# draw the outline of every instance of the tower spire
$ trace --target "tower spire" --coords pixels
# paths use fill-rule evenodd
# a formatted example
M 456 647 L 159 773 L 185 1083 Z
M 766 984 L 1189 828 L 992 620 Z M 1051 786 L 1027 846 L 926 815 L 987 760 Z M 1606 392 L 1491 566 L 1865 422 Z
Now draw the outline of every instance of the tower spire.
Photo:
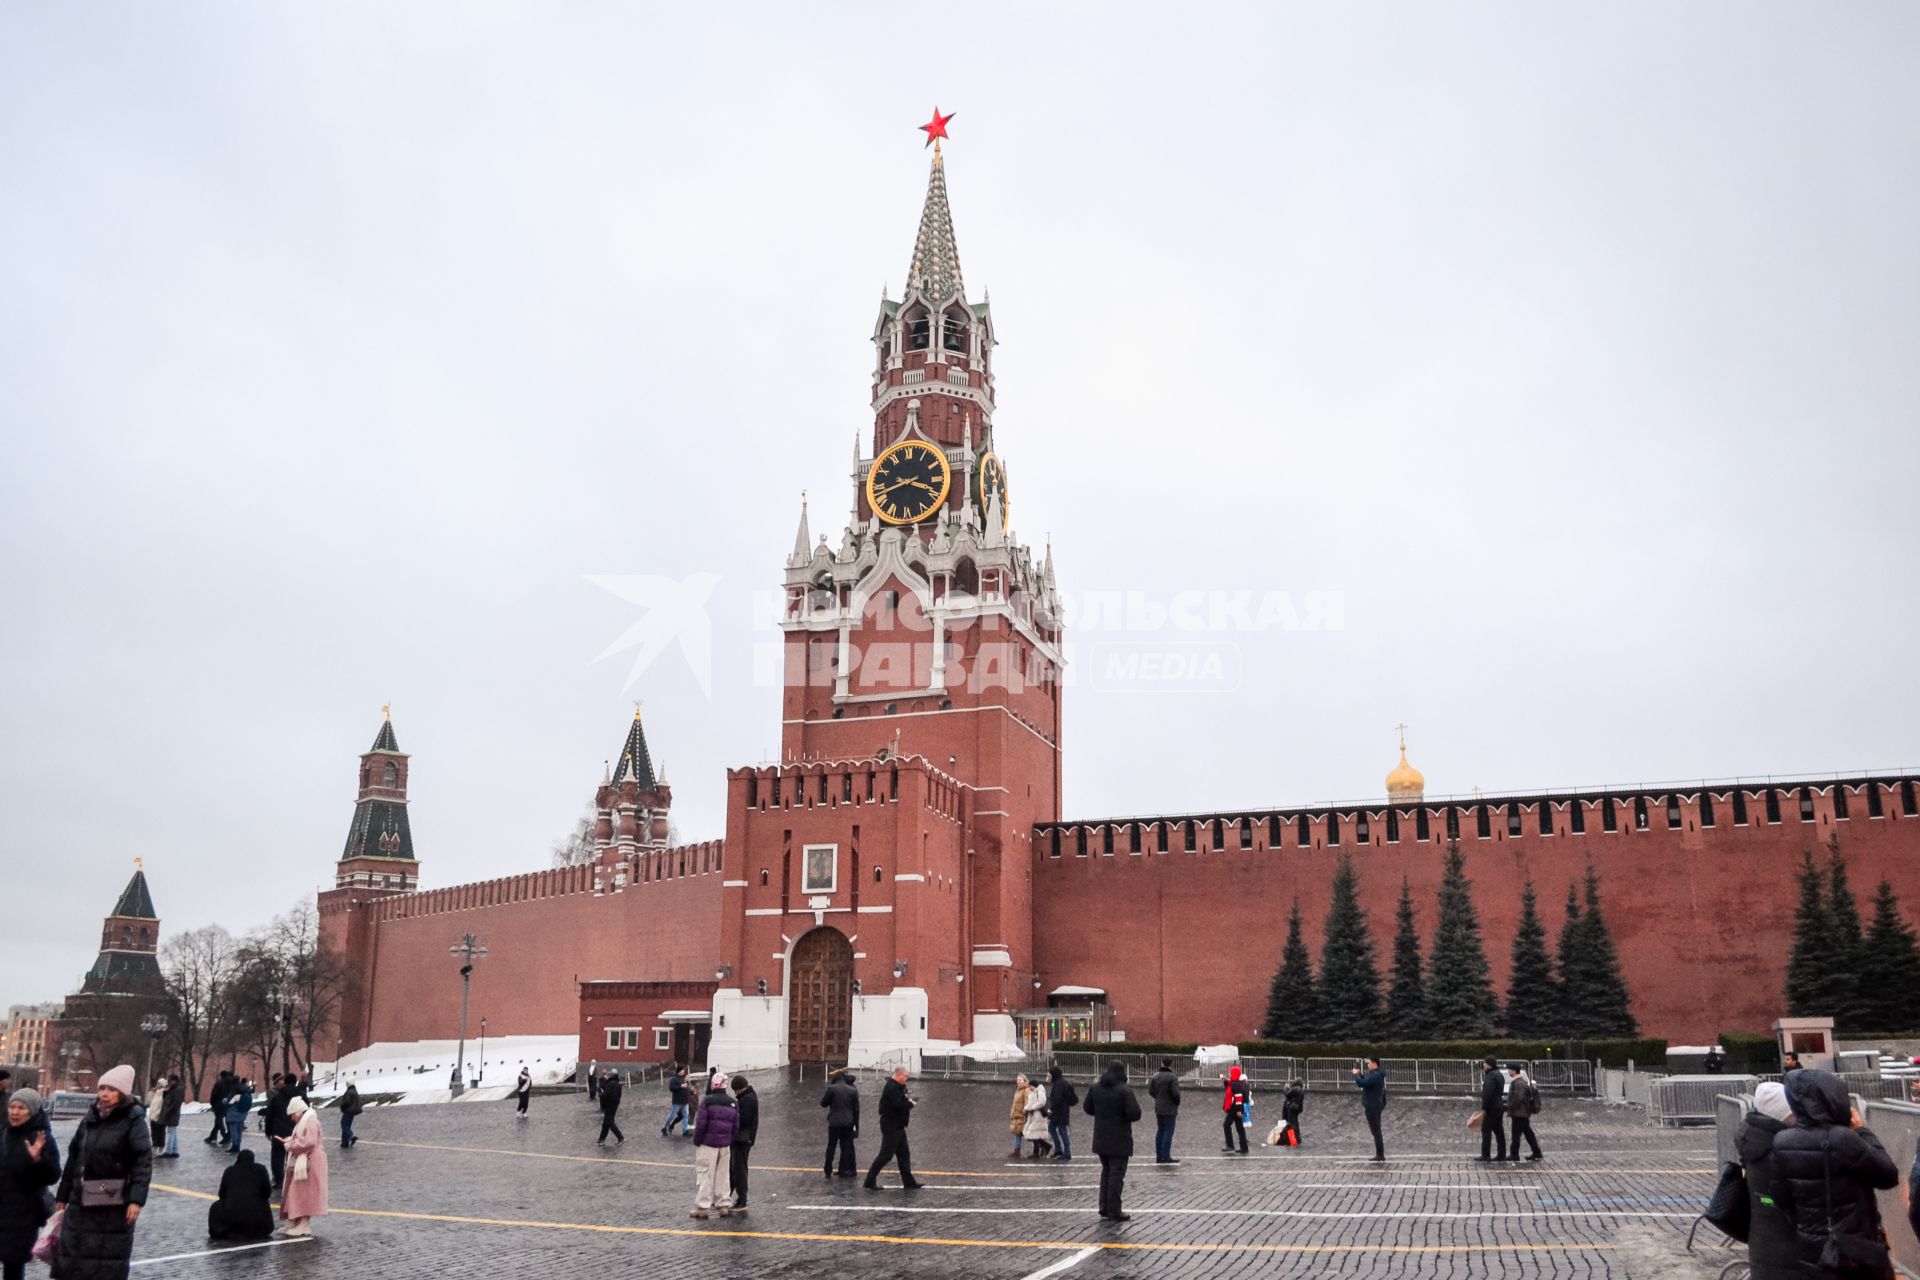
M 917 285 L 930 302 L 941 303 L 955 297 L 965 298 L 965 291 L 946 187 L 944 166 L 936 146 L 909 272 L 909 291 Z
M 807 563 L 812 553 L 811 537 L 809 527 L 806 490 L 802 490 L 802 506 L 793 551 L 789 563 L 795 567 Z

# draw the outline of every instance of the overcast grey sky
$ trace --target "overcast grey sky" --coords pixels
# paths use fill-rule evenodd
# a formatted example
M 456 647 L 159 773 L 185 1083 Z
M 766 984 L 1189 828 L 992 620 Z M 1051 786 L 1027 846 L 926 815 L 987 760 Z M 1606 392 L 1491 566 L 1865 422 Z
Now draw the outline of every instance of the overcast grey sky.
M 1434 793 L 1915 764 L 1920 306 L 1920 7 L 1743 3 L 1254 6 L 8 5 L 0 9 L 0 609 L 0 808 L 9 904 L 0 1002 L 63 995 L 92 958 L 97 923 L 142 853 L 165 928 L 255 925 L 328 879 L 351 813 L 355 764 L 389 699 L 413 768 L 413 830 L 428 886 L 537 868 L 578 814 L 641 697 L 687 839 L 722 835 L 723 770 L 776 751 L 778 691 L 753 679 L 756 595 L 777 586 L 803 486 L 837 538 L 853 435 L 868 431 L 869 333 L 883 282 L 901 289 L 927 174 L 918 126 L 936 105 L 955 114 L 947 171 L 967 283 L 991 289 L 1000 342 L 998 432 L 1020 537 L 1053 543 L 1062 591 L 1340 593 L 1340 629 L 1232 631 L 1238 687 L 1180 694 L 1073 685 L 1066 707 L 1070 815 L 1271 805 L 1377 794 L 1402 719 Z M 710 697 L 674 649 L 626 689 L 631 655 L 593 660 L 642 613 L 590 577 L 712 575 Z

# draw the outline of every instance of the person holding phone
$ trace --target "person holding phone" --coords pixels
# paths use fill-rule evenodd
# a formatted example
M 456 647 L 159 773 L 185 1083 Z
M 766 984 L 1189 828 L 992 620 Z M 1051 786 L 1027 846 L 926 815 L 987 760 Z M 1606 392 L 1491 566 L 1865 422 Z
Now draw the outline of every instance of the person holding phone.
M 1370 1056 L 1351 1070 L 1356 1087 L 1361 1091 L 1362 1105 L 1375 1148 L 1372 1162 L 1381 1163 L 1385 1161 L 1382 1118 L 1387 1101 L 1385 1075 L 1377 1056 Z

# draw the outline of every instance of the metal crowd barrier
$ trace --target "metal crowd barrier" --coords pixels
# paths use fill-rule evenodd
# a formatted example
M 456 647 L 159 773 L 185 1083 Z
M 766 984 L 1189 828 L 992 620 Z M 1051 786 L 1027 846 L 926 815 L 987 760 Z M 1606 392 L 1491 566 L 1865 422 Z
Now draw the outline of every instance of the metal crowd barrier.
M 1751 1095 L 1743 1094 L 1721 1094 L 1715 1098 L 1715 1108 L 1717 1151 L 1720 1164 L 1739 1163 L 1736 1141 L 1739 1125 L 1754 1108 Z
M 1920 1138 L 1920 1103 L 1870 1099 L 1864 1103 L 1863 1118 L 1902 1172 L 1902 1186 L 1878 1193 L 1879 1202 L 1895 1261 L 1910 1275 L 1920 1276 L 1920 1239 L 1916 1239 L 1908 1220 L 1906 1196 L 1910 1193 L 1920 1195 L 1920 1189 L 1905 1186 L 1907 1174 L 1912 1168 Z
M 1647 1103 L 1650 1123 L 1660 1126 L 1715 1123 L 1718 1118 L 1716 1099 L 1723 1094 L 1736 1095 L 1751 1094 L 1757 1082 L 1753 1076 L 1724 1076 L 1670 1077 L 1650 1082 Z

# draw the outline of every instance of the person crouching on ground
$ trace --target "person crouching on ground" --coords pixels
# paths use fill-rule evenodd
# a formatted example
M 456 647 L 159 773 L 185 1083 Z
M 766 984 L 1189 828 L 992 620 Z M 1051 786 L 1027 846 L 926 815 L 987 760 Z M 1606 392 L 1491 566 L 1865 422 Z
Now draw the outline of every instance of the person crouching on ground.
M 281 1234 L 290 1237 L 311 1236 L 311 1219 L 328 1213 L 328 1167 L 322 1127 L 318 1115 L 303 1097 L 295 1095 L 288 1098 L 287 1115 L 292 1128 L 290 1133 L 274 1140 L 284 1148 L 289 1165 L 283 1182 L 281 1216 L 287 1223 Z
M 739 1112 L 732 1098 L 722 1089 L 709 1089 L 701 1100 L 694 1127 L 696 1188 L 696 1204 L 690 1216 L 695 1219 L 707 1219 L 713 1211 L 723 1218 L 731 1214 L 732 1196 L 730 1176 L 731 1148 L 739 1127 Z
M 1047 1090 L 1037 1080 L 1029 1084 L 1025 1106 L 1024 1137 L 1034 1147 L 1029 1158 L 1040 1159 L 1050 1154 L 1052 1147 L 1047 1131 L 1047 1123 L 1049 1112 L 1049 1102 Z
M 216 1241 L 237 1243 L 265 1241 L 274 1231 L 270 1178 L 266 1169 L 259 1165 L 251 1151 L 243 1150 L 233 1164 L 226 1169 L 220 1181 L 218 1199 L 208 1207 L 208 1237 Z

